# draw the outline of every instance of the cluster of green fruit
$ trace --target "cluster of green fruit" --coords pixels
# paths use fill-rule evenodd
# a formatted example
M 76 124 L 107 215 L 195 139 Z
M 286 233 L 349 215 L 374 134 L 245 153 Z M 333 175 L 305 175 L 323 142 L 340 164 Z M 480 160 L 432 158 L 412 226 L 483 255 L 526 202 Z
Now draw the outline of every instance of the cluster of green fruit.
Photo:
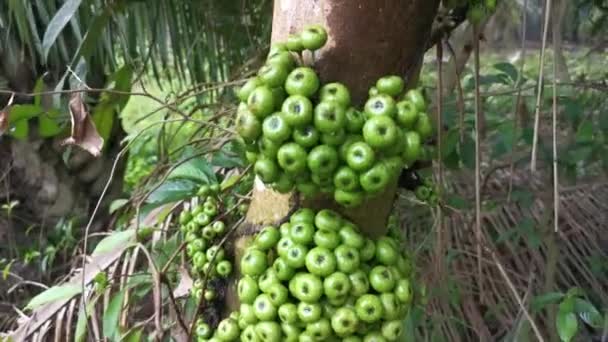
M 467 16 L 468 20 L 475 24 L 479 24 L 483 20 L 489 17 L 489 15 L 496 11 L 497 4 L 498 0 L 444 0 L 443 4 L 447 9 L 461 8 L 467 6 Z
M 359 206 L 367 197 L 381 193 L 399 174 L 405 165 L 411 165 L 423 155 L 423 142 L 432 135 L 433 127 L 426 112 L 426 103 L 424 97 L 418 89 L 405 92 L 404 80 L 398 76 L 384 76 L 369 90 L 369 97 L 362 112 L 352 106 L 349 88 L 338 82 L 322 84 L 313 68 L 298 65 L 297 53 L 303 49 L 314 50 L 321 48 L 327 40 L 327 34 L 322 27 L 313 26 L 306 29 L 299 36 L 291 36 L 285 44 L 277 44 L 272 47 L 266 63 L 259 71 L 257 76 L 249 79 L 237 93 L 240 100 L 237 116 L 237 131 L 246 144 L 248 161 L 254 164 L 254 172 L 264 183 L 269 184 L 277 191 L 284 193 L 296 189 L 306 197 L 312 197 L 321 192 L 333 195 L 336 202 L 346 207 Z
M 421 201 L 433 206 L 437 205 L 439 200 L 437 187 L 430 179 L 426 178 L 423 180 L 423 184 L 419 185 L 414 191 L 416 198 Z
M 203 297 L 207 301 L 215 300 L 216 292 L 210 280 L 219 277 L 225 278 L 232 272 L 233 266 L 231 262 L 225 259 L 225 252 L 217 243 L 226 232 L 226 223 L 218 218 L 222 207 L 219 185 L 202 185 L 198 192 L 199 204 L 188 210 L 184 210 L 180 213 L 179 222 L 181 231 L 185 234 L 186 248 L 186 253 L 190 261 L 192 275 L 195 280 L 191 292 L 192 296 L 198 301 Z M 208 277 L 206 289 L 203 289 L 204 276 Z
M 267 226 L 255 238 L 244 254 L 240 262 L 242 277 L 237 284 L 237 292 L 241 304 L 239 310 L 220 322 L 213 336 L 209 333 L 205 336 L 210 341 L 322 341 L 396 341 L 402 332 L 402 321 L 409 309 L 412 298 L 409 276 L 411 269 L 408 259 L 400 253 L 397 239 L 382 237 L 375 241 L 362 236 L 355 225 L 331 210 L 324 209 L 317 212 L 304 208 L 295 212 L 288 222 L 279 227 Z

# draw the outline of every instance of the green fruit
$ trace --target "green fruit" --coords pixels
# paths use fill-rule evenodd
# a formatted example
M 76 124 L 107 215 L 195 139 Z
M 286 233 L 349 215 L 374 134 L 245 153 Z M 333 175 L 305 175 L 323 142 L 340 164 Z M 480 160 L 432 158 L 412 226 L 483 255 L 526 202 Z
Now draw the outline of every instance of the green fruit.
M 314 223 L 315 217 L 315 213 L 312 209 L 308 208 L 300 208 L 293 213 L 290 218 L 290 223 L 294 224 L 297 223 L 301 222 Z
M 302 172 L 306 170 L 307 164 L 307 159 L 308 155 L 305 149 L 301 146 L 296 143 L 291 142 L 285 144 L 280 147 L 277 154 L 277 158 L 278 162 L 282 169 L 291 174 L 297 174 Z
M 382 332 L 376 331 L 372 331 L 365 335 L 363 339 L 363 342 L 387 342 L 387 341 L 381 333 Z
M 311 223 L 305 222 L 299 222 L 291 225 L 289 233 L 291 240 L 297 243 L 304 245 L 308 245 L 313 241 L 313 237 L 315 232 L 315 228 Z
M 337 265 L 336 258 L 331 250 L 326 248 L 317 246 L 309 251 L 306 256 L 305 264 L 308 271 L 313 274 L 323 277 L 329 276 L 331 274 L 336 270 Z M 312 232 L 311 234 L 311 241 L 312 239 Z
M 295 128 L 292 135 L 293 140 L 299 145 L 306 149 L 312 148 L 317 145 L 320 138 L 319 132 L 311 125 L 300 128 Z
M 249 96 L 247 100 L 247 104 L 248 108 L 257 118 L 262 119 L 269 115 L 273 112 L 275 103 L 274 102 L 274 98 L 272 90 L 266 86 L 259 86 L 252 91 Z
M 349 278 L 345 273 L 339 272 L 335 272 L 325 278 L 323 283 L 324 291 L 325 295 L 329 298 L 337 298 L 342 297 L 348 295 L 351 289 L 351 284 Z
M 198 338 L 210 338 L 212 334 L 212 331 L 208 324 L 207 324 L 202 321 L 198 321 L 196 327 L 196 334 Z
M 334 331 L 340 336 L 346 336 L 356 333 L 357 325 L 359 324 L 359 320 L 356 314 L 355 310 L 349 307 L 342 307 L 337 309 L 331 317 L 331 325 Z M 344 342 L 347 339 L 343 339 Z
M 267 293 L 271 286 L 276 283 L 280 283 L 280 280 L 277 275 L 274 269 L 273 268 L 269 268 L 265 270 L 263 274 L 259 277 L 258 282 L 259 287 L 262 292 Z
M 279 175 L 279 168 L 277 164 L 273 161 L 269 159 L 265 158 L 260 158 L 254 165 L 254 172 L 264 183 L 268 184 L 272 183 L 278 179 Z
M 352 144 L 356 143 L 357 142 L 363 142 L 363 137 L 360 135 L 353 134 L 349 134 L 339 148 L 339 155 L 341 160 L 346 162 L 348 157 L 348 150 Z
M 402 305 L 394 293 L 390 292 L 380 293 L 380 299 L 382 303 L 384 315 L 384 320 L 392 320 L 401 318 L 402 309 Z
M 270 63 L 272 64 L 267 64 L 261 67 L 258 72 L 258 77 L 262 80 L 264 84 L 272 88 L 282 86 L 287 78 L 288 72 L 288 67 L 280 63 Z
M 272 322 L 269 321 L 265 322 L 261 322 L 257 323 L 255 327 L 255 331 L 257 335 L 261 342 L 272 342 L 281 341 L 281 326 L 276 322 Z
M 339 130 L 345 127 L 346 123 L 346 111 L 342 106 L 335 102 L 321 102 L 314 108 L 314 125 L 317 130 L 322 133 L 331 133 Z
M 225 341 L 232 341 L 238 338 L 240 334 L 240 330 L 236 321 L 228 318 L 221 321 L 217 328 L 216 335 L 220 340 Z
M 433 130 L 433 125 L 429 117 L 426 113 L 420 113 L 418 119 L 416 123 L 415 129 L 418 133 L 423 141 L 431 137 L 433 133 L 434 129 Z
M 262 130 L 264 137 L 275 142 L 280 143 L 288 139 L 291 135 L 291 130 L 285 119 L 279 113 L 275 113 L 265 118 L 262 125 Z
M 281 281 L 285 281 L 291 279 L 295 274 L 295 269 L 289 266 L 286 261 L 282 258 L 277 258 L 274 262 L 273 264 L 273 268 L 276 273 L 277 276 Z
M 394 265 L 399 257 L 398 252 L 396 247 L 391 241 L 391 240 L 385 237 L 381 237 L 376 243 L 376 259 L 380 264 L 387 265 Z
M 378 321 L 382 318 L 383 314 L 383 307 L 380 299 L 378 296 L 370 294 L 365 294 L 360 297 L 356 300 L 355 310 L 358 318 L 362 321 L 369 323 L 373 323 Z
M 377 116 L 381 116 L 394 117 L 396 113 L 396 106 L 395 102 L 393 98 L 387 95 L 383 94 L 379 94 L 371 97 L 368 99 L 364 107 L 364 111 L 368 118 Z
M 406 304 L 410 302 L 412 298 L 412 291 L 410 285 L 410 283 L 408 279 L 399 279 L 396 284 L 394 291 L 394 292 L 396 296 L 402 303 Z
M 332 332 L 331 325 L 328 319 L 322 318 L 317 321 L 313 323 L 308 324 L 306 328 L 306 332 L 312 336 L 315 340 L 322 341 L 326 340 L 330 336 Z
M 363 142 L 353 142 L 346 152 L 346 160 L 349 167 L 356 171 L 363 171 L 367 170 L 372 167 L 375 160 L 375 154 L 372 148 L 367 143 Z
M 330 209 L 322 209 L 315 215 L 314 222 L 315 226 L 319 229 L 325 229 L 334 231 L 338 231 L 342 223 L 342 219 L 338 213 Z
M 284 43 L 273 43 L 270 47 L 269 51 L 269 55 L 271 55 L 278 52 L 287 52 L 288 50 L 287 45 Z
M 248 325 L 257 323 L 258 322 L 258 318 L 256 317 L 255 312 L 253 305 L 245 303 L 241 303 L 240 305 L 240 309 L 239 311 L 240 315 L 239 319 L 244 321 Z M 252 304 L 255 299 L 255 296 L 252 302 Z
M 285 286 L 280 283 L 272 283 L 266 291 L 270 298 L 271 302 L 275 307 L 279 307 L 287 301 L 289 295 L 288 290 Z
M 353 191 L 359 188 L 359 181 L 357 173 L 354 170 L 347 166 L 343 166 L 338 169 L 334 175 L 333 181 L 336 188 L 341 190 L 348 191 Z
M 261 321 L 270 321 L 275 319 L 277 315 L 277 309 L 272 303 L 271 299 L 269 295 L 265 293 L 258 295 L 253 304 L 254 312 L 257 318 Z
M 253 77 L 249 79 L 248 79 L 243 86 L 239 89 L 237 93 L 237 97 L 243 102 L 247 102 L 250 94 L 258 87 L 263 85 L 263 84 L 262 80 L 258 77 Z
M 290 237 L 282 237 L 277 244 L 277 253 L 280 257 L 285 258 L 287 255 L 289 249 L 294 243 L 291 239 Z
M 405 139 L 404 147 L 402 156 L 404 161 L 406 165 L 411 165 L 421 157 L 422 149 L 422 144 L 420 136 L 416 131 L 410 131 L 405 133 L 404 137 Z
M 291 53 L 284 51 L 278 51 L 268 55 L 266 63 L 268 65 L 275 64 L 283 66 L 286 68 L 287 72 L 291 71 L 295 66 L 295 61 Z M 275 86 L 281 86 L 284 84 L 282 83 Z
M 286 92 L 290 95 L 301 95 L 306 97 L 310 97 L 316 93 L 319 88 L 320 83 L 318 77 L 313 69 L 306 67 L 300 67 L 293 70 L 288 76 L 285 83 L 285 88 Z
M 259 232 L 254 241 L 254 245 L 259 249 L 263 251 L 269 250 L 275 246 L 278 242 L 280 238 L 280 232 L 276 227 L 272 226 L 266 226 Z
M 224 222 L 222 221 L 217 221 L 212 224 L 212 228 L 215 233 L 219 235 L 222 234 L 224 234 L 226 230 L 226 226 Z
M 291 192 L 294 186 L 294 183 L 291 176 L 285 173 L 282 173 L 279 177 L 277 181 L 275 181 L 272 185 L 272 189 L 280 193 L 285 194 Z
M 401 101 L 396 104 L 397 109 L 396 118 L 397 123 L 402 127 L 408 129 L 412 129 L 415 125 L 418 119 L 418 112 L 415 107 L 411 102 L 407 101 Z
M 318 303 L 312 303 L 300 302 L 297 306 L 297 316 L 299 320 L 303 323 L 310 323 L 318 321 L 322 315 L 322 306 Z
M 318 145 L 311 150 L 308 155 L 307 163 L 308 167 L 313 173 L 320 174 L 331 174 L 335 170 L 338 165 L 339 158 L 336 149 L 330 146 L 326 145 Z
M 320 299 L 323 294 L 323 286 L 322 282 L 320 278 L 312 274 L 306 273 L 298 273 L 290 280 L 289 287 L 290 293 L 295 297 L 301 301 L 309 303 L 315 303 Z
M 331 101 L 335 102 L 344 107 L 348 107 L 350 105 L 351 97 L 348 88 L 344 85 L 337 82 L 325 84 L 320 90 L 320 101 Z
M 288 248 L 287 252 L 284 257 L 287 264 L 291 267 L 295 269 L 302 267 L 305 265 L 306 254 L 308 253 L 308 249 L 306 246 L 293 242 L 293 244 Z
M 332 250 L 336 248 L 340 244 L 341 240 L 337 232 L 332 230 L 324 229 L 320 229 L 315 232 L 314 237 L 314 241 L 315 245 Z
M 344 129 L 340 129 L 336 131 L 331 133 L 323 133 L 321 136 L 321 140 L 322 144 L 330 145 L 335 147 L 340 146 L 345 142 L 346 138 L 346 134 Z
M 362 249 L 365 244 L 365 239 L 359 232 L 357 227 L 349 222 L 344 224 L 342 228 L 340 229 L 339 234 L 342 240 L 343 244 L 354 248 L 358 250 L 358 251 Z
M 253 325 L 249 325 L 245 327 L 241 333 L 240 338 L 242 342 L 260 342 L 260 340 L 257 335 L 255 331 L 255 326 Z
M 282 323 L 281 326 L 283 333 L 285 342 L 298 342 L 299 338 L 302 333 L 301 329 L 297 324 L 293 323 Z
M 369 289 L 369 281 L 366 273 L 362 270 L 358 270 L 349 275 L 351 286 L 351 296 L 359 297 L 367 293 Z
M 278 312 L 278 316 L 281 321 L 285 323 L 289 323 L 292 324 L 297 322 L 298 320 L 298 312 L 297 307 L 295 304 L 291 303 L 284 303 L 279 307 Z
M 388 267 L 380 265 L 374 267 L 371 271 L 369 275 L 370 284 L 373 289 L 380 293 L 392 291 L 395 285 L 396 280 L 393 274 Z
M 359 251 L 355 248 L 345 244 L 341 244 L 334 250 L 335 258 L 336 256 L 337 269 L 342 272 L 349 274 L 355 272 L 359 269 L 360 263 L 360 258 Z
M 294 95 L 289 97 L 283 102 L 282 106 L 282 110 L 283 116 L 288 125 L 292 127 L 303 127 L 312 122 L 313 114 L 313 106 L 311 102 L 308 98 L 301 95 Z
M 355 108 L 351 107 L 346 112 L 346 120 L 345 127 L 348 132 L 356 134 L 360 134 L 362 129 L 365 122 L 365 118 L 363 114 Z
M 386 340 L 391 341 L 397 341 L 401 335 L 403 331 L 403 323 L 399 320 L 393 320 L 391 321 L 387 321 L 382 324 L 382 329 L 381 327 L 382 335 Z
M 258 276 L 262 274 L 267 268 L 267 257 L 265 253 L 257 249 L 253 249 L 249 248 L 241 260 L 240 269 L 242 274 L 252 276 Z
M 289 35 L 285 44 L 289 50 L 294 52 L 298 52 L 303 51 L 304 47 L 302 43 L 302 38 L 298 35 Z
M 318 25 L 311 25 L 303 30 L 300 35 L 301 39 L 302 46 L 306 49 L 311 50 L 315 50 L 319 49 L 324 46 L 327 41 L 328 37 L 326 30 L 322 26 Z
M 365 198 L 363 193 L 359 191 L 346 191 L 341 189 L 337 189 L 334 193 L 334 200 L 339 204 L 347 208 L 351 208 L 360 206 L 363 202 Z
M 363 128 L 363 136 L 366 143 L 373 148 L 380 149 L 385 149 L 390 147 L 397 142 L 398 134 L 398 128 L 394 121 L 389 116 L 374 116 L 367 120 Z
M 375 245 L 374 241 L 370 239 L 366 239 L 365 243 L 363 247 L 360 251 L 360 255 L 361 261 L 366 262 L 367 262 L 373 259 L 375 255 Z
M 413 89 L 408 91 L 405 95 L 404 99 L 409 102 L 413 105 L 417 112 L 425 112 L 427 108 L 425 99 L 421 91 L 417 89 Z
M 377 164 L 360 175 L 360 183 L 362 188 L 367 192 L 371 194 L 375 194 L 380 192 L 384 190 L 388 184 L 390 180 L 390 173 L 384 164 Z
M 399 76 L 394 75 L 390 75 L 381 78 L 376 82 L 376 87 L 380 93 L 395 97 L 402 93 L 404 91 L 405 85 L 404 80 Z
M 232 271 L 232 265 L 230 261 L 226 260 L 223 260 L 216 264 L 216 273 L 222 277 L 227 277 Z

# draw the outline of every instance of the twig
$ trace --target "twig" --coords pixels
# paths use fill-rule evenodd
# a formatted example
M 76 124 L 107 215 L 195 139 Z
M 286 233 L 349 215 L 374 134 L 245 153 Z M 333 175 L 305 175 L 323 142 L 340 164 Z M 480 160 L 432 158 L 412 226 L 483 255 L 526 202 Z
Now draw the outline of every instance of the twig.
M 552 136 L 553 162 L 552 160 L 553 168 L 553 192 L 554 218 L 553 216 L 554 224 L 554 231 L 558 233 L 559 227 L 559 189 L 558 166 L 557 136 L 557 113 L 558 109 L 557 90 L 557 64 L 558 52 L 556 48 L 558 35 L 555 32 L 560 29 L 554 21 L 553 26 L 553 56 L 554 54 L 553 63 L 553 76 L 552 123 Z
M 154 303 L 154 308 L 155 312 L 154 319 L 155 324 L 156 332 L 155 336 L 158 341 L 162 340 L 162 336 L 164 335 L 164 331 L 162 327 L 162 301 L 161 282 L 160 275 L 157 268 L 155 263 L 149 252 L 142 243 L 138 243 L 139 250 L 142 250 L 147 259 L 153 275 L 154 287 L 153 291 Z
M 516 300 L 521 310 L 530 324 L 535 334 L 538 341 L 543 342 L 545 341 L 537 325 L 526 308 L 521 297 L 518 293 L 510 278 L 506 272 L 493 251 L 492 252 L 488 247 L 487 251 L 491 255 L 493 260 Z
M 483 302 L 483 278 L 481 258 L 482 258 L 482 250 L 481 245 L 482 241 L 481 220 L 481 196 L 480 177 L 481 150 L 480 143 L 481 137 L 480 130 L 481 108 L 480 83 L 480 64 L 479 41 L 478 25 L 474 24 L 473 29 L 474 39 L 473 37 L 474 51 L 475 77 L 475 230 L 477 246 L 478 285 L 479 286 L 480 298 Z
M 521 28 L 522 32 L 521 41 L 521 64 L 520 62 L 518 77 L 516 81 L 517 94 L 514 107 L 513 132 L 513 137 L 512 141 L 511 152 L 509 156 L 510 168 L 508 189 L 507 196 L 507 202 L 510 202 L 512 191 L 514 178 L 513 175 L 515 171 L 514 168 L 514 156 L 517 140 L 515 139 L 517 131 L 517 124 L 520 105 L 520 101 L 522 101 L 522 81 L 525 62 L 526 50 L 527 22 L 527 14 L 528 0 L 524 0 L 524 3 L 522 13 L 522 21 Z
M 550 16 L 551 8 L 551 0 L 546 0 L 545 18 L 544 23 L 543 34 L 540 57 L 540 64 L 538 84 L 534 126 L 533 140 L 531 160 L 531 170 L 533 173 L 536 171 L 538 142 L 540 119 L 541 104 L 542 98 L 543 82 L 544 71 L 543 73 L 544 65 L 544 61 Z
M 442 116 L 443 108 L 443 53 L 443 37 L 441 37 L 436 45 L 437 73 L 438 77 L 437 82 L 436 102 L 437 116 L 437 148 L 439 152 L 439 156 L 437 159 L 437 175 L 438 179 L 437 183 L 439 203 L 441 203 L 443 191 L 443 177 L 444 179 L 442 160 L 443 120 Z M 437 227 L 437 247 L 436 251 L 437 263 L 437 276 L 441 277 L 443 273 L 443 256 L 445 247 L 444 226 L 444 219 L 442 206 L 438 204 L 437 209 L 438 224 Z M 458 77 L 458 82 L 461 82 Z

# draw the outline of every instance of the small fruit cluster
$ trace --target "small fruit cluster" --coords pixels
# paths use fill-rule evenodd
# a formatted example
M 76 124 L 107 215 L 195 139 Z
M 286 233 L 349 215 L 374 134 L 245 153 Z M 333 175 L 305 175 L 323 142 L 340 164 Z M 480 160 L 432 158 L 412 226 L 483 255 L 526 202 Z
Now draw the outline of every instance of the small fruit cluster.
M 245 252 L 240 262 L 242 277 L 237 284 L 237 292 L 241 304 L 238 312 L 220 322 L 214 337 L 219 341 L 291 341 L 328 341 L 332 340 L 353 341 L 396 341 L 402 332 L 402 320 L 409 309 L 412 298 L 409 276 L 411 269 L 408 259 L 400 253 L 397 240 L 383 236 L 375 241 L 362 236 L 356 226 L 331 210 L 323 209 L 316 213 L 310 209 L 298 209 L 281 228 L 267 226 L 261 231 Z
M 429 179 L 425 178 L 422 185 L 418 186 L 414 191 L 416 198 L 421 201 L 433 206 L 437 205 L 439 199 L 438 194 L 438 190 L 435 184 Z
M 232 271 L 233 267 L 231 262 L 225 259 L 225 251 L 215 243 L 226 233 L 226 223 L 218 218 L 222 205 L 219 195 L 219 185 L 202 185 L 198 192 L 200 203 L 189 210 L 184 210 L 180 213 L 179 222 L 181 231 L 185 234 L 186 248 L 186 254 L 190 259 L 191 273 L 195 279 L 191 292 L 193 297 L 199 301 L 203 296 L 207 302 L 215 299 L 216 293 L 209 280 L 219 277 L 227 277 Z M 209 278 L 205 289 L 203 290 L 204 276 Z
M 343 84 L 336 82 L 321 84 L 317 73 L 310 67 L 297 65 L 299 60 L 294 54 L 304 49 L 314 50 L 323 47 L 328 35 L 322 27 L 313 26 L 306 29 L 298 36 L 291 36 L 285 44 L 274 45 L 265 64 L 259 71 L 257 76 L 247 81 L 237 94 L 241 102 L 238 108 L 236 129 L 248 147 L 247 158 L 254 166 L 254 172 L 263 182 L 284 193 L 296 189 L 306 197 L 312 197 L 320 192 L 332 194 L 336 202 L 346 207 L 358 206 L 369 196 L 380 194 L 399 174 L 404 165 L 411 165 L 422 156 L 423 142 L 433 133 L 432 124 L 427 114 L 425 99 L 419 90 L 411 90 L 404 93 L 404 80 L 398 76 L 384 76 L 369 91 L 369 97 L 362 112 L 352 106 L 349 89 Z

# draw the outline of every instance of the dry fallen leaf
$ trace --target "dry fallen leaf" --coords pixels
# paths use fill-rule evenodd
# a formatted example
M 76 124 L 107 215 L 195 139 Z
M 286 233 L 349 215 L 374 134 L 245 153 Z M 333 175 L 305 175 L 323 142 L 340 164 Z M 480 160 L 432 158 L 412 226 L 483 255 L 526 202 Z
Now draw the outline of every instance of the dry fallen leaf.
M 7 104 L 4 108 L 0 110 L 0 136 L 4 134 L 9 128 L 9 119 L 10 109 L 14 99 L 14 94 L 12 94 Z
M 82 98 L 82 93 L 74 93 L 71 98 L 69 104 L 69 109 L 71 117 L 71 122 L 72 126 L 71 131 L 71 136 L 63 141 L 63 145 L 77 145 L 96 157 L 100 155 L 104 140 L 99 134 Z

